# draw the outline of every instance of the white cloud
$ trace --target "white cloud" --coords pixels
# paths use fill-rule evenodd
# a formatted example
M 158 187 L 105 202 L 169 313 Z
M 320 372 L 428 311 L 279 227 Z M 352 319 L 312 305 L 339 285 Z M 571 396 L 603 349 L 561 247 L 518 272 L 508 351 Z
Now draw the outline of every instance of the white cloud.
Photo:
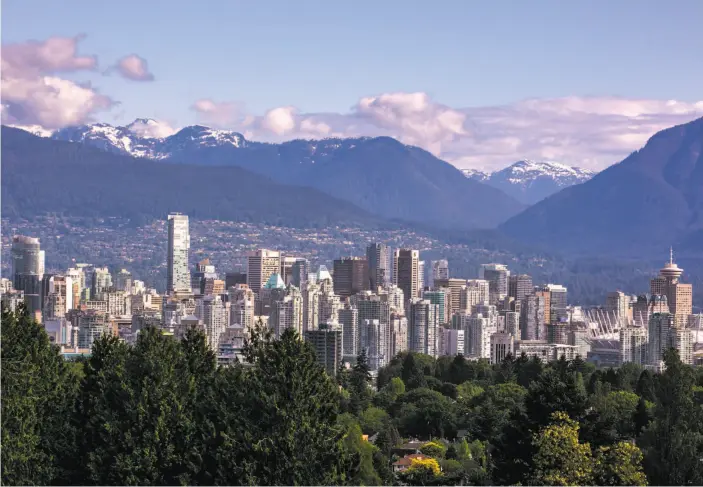
M 91 120 L 95 113 L 111 108 L 116 103 L 108 97 L 101 94 L 88 84 L 81 84 L 57 77 L 55 73 L 95 70 L 97 66 L 97 58 L 93 56 L 81 56 L 77 54 L 77 44 L 82 40 L 83 36 L 70 37 L 51 37 L 44 41 L 31 41 L 6 45 L 2 48 L 2 77 L 1 96 L 3 101 L 2 122 L 23 126 L 38 125 L 46 129 L 53 129 L 65 126 L 84 123 Z
M 177 130 L 167 122 L 150 119 L 137 119 L 126 127 L 135 134 L 145 138 L 164 138 L 174 134 Z
M 149 70 L 147 60 L 135 54 L 131 54 L 121 58 L 112 69 L 116 70 L 122 77 L 135 81 L 154 81 L 154 75 Z
M 241 131 L 246 137 L 257 140 L 278 141 L 300 138 L 344 137 L 389 135 L 407 144 L 419 146 L 460 167 L 494 171 L 521 159 L 546 159 L 597 170 L 619 161 L 641 146 L 657 131 L 703 116 L 703 101 L 692 103 L 673 100 L 632 99 L 613 97 L 569 97 L 549 99 L 530 99 L 502 106 L 462 108 L 453 108 L 436 102 L 427 93 L 388 93 L 361 98 L 348 113 L 303 113 L 291 106 L 270 109 L 262 117 L 233 110 L 234 103 L 217 103 L 209 100 L 197 110 L 200 115 L 217 113 L 219 126 Z

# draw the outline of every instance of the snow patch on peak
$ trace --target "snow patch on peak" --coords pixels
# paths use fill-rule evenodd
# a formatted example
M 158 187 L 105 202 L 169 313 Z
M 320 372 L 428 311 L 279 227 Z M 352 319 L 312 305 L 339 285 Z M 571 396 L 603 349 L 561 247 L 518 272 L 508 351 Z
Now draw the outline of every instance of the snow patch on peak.
M 461 171 L 465 177 L 475 180 L 480 181 L 484 181 L 488 179 L 491 173 L 484 172 L 477 169 L 470 168 L 468 169 L 461 169 Z
M 41 137 L 51 137 L 53 131 L 46 129 L 39 125 L 25 125 L 27 126 L 19 125 L 7 125 L 10 127 L 22 130 L 30 133 L 36 136 Z

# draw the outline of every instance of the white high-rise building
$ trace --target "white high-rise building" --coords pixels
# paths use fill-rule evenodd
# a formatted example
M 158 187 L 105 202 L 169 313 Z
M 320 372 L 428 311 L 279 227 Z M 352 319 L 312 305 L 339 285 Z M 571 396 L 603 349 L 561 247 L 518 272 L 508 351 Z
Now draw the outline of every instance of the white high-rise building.
M 476 359 L 481 358 L 491 359 L 491 347 L 490 336 L 497 332 L 495 326 L 491 326 L 489 319 L 480 314 L 475 314 L 468 318 L 465 336 L 466 341 L 465 348 L 465 353 L 467 357 Z
M 170 293 L 184 293 L 186 294 L 191 292 L 191 282 L 189 270 L 189 251 L 190 247 L 189 220 L 187 215 L 183 215 L 178 213 L 168 214 L 168 241 L 167 264 L 167 291 Z
M 254 324 L 256 297 L 254 292 L 245 284 L 241 284 L 231 287 L 228 291 L 230 306 L 230 315 L 229 326 L 234 327 L 242 327 L 248 333 L 252 328 Z
M 386 341 L 388 333 L 386 328 L 388 324 L 383 324 L 379 319 L 366 319 L 361 322 L 360 331 L 359 348 L 365 350 L 368 358 L 368 362 L 370 370 L 377 370 L 387 364 L 387 354 L 388 345 Z
M 642 366 L 647 365 L 648 333 L 648 329 L 637 326 L 628 326 L 619 329 L 620 343 L 620 364 L 631 362 Z
M 437 338 L 439 326 L 438 317 L 438 305 L 434 304 L 427 300 L 416 298 L 411 301 L 409 313 L 408 337 L 409 347 L 409 351 L 417 353 L 422 353 L 433 356 L 437 356 Z
M 437 280 L 442 280 L 449 279 L 449 271 L 448 260 L 444 259 L 432 261 L 432 270 L 431 283 L 433 283 Z
M 298 289 L 293 286 L 287 287 L 286 295 L 282 301 L 278 301 L 272 306 L 272 310 L 269 319 L 269 326 L 275 334 L 276 338 L 280 338 L 287 328 L 292 328 L 302 337 L 303 335 L 302 314 L 302 296 Z
M 386 296 L 389 304 L 391 312 L 402 314 L 406 313 L 405 312 L 405 297 L 403 291 L 396 284 L 391 284 L 385 287 L 380 297 Z
M 338 311 L 339 322 L 342 327 L 343 336 L 342 339 L 342 354 L 345 358 L 345 360 L 351 360 L 359 355 L 359 332 L 358 309 L 352 305 L 347 305 Z
M 418 261 L 418 268 L 417 283 L 416 287 L 420 296 L 425 286 L 426 280 L 426 268 L 425 261 Z
M 630 312 L 630 297 L 621 291 L 615 291 L 607 294 L 606 299 L 606 312 L 610 315 L 612 320 L 617 321 L 619 327 L 625 327 L 629 322 L 628 316 Z
M 466 287 L 462 287 L 460 303 L 460 309 L 471 311 L 474 306 L 488 304 L 490 296 L 489 282 L 485 280 L 476 279 L 466 280 Z
M 219 350 L 219 342 L 221 334 L 225 331 L 227 325 L 225 307 L 219 295 L 208 295 L 198 300 L 196 304 L 196 315 L 204 326 L 210 348 L 216 352 Z
M 439 331 L 439 356 L 454 356 L 459 354 L 464 355 L 465 339 L 465 331 L 463 330 L 440 328 Z
M 398 314 L 391 314 L 389 323 L 390 339 L 388 355 L 389 360 L 397 354 L 408 350 L 408 322 L 405 316 Z
M 491 364 L 496 364 L 500 363 L 509 355 L 515 356 L 515 336 L 508 333 L 493 333 L 490 337 L 490 346 L 491 350 L 490 359 Z
M 305 284 L 302 290 L 303 310 L 303 328 L 304 332 L 310 330 L 317 330 L 319 323 L 320 299 L 320 289 L 319 285 L 308 280 Z

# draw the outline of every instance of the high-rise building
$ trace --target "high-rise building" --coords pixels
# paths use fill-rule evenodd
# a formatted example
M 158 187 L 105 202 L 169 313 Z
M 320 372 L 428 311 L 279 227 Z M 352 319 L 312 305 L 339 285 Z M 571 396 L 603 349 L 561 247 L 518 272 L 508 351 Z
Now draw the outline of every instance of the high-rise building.
M 546 329 L 548 310 L 547 297 L 550 293 L 543 293 L 537 292 L 533 294 L 526 296 L 523 300 L 521 308 L 520 325 L 522 340 L 547 340 Z
M 209 345 L 212 350 L 216 352 L 219 350 L 220 335 L 224 332 L 227 325 L 225 307 L 219 295 L 216 296 L 210 295 L 198 299 L 196 306 L 196 315 L 203 324 Z
M 271 328 L 277 339 L 281 337 L 286 329 L 291 328 L 295 330 L 299 335 L 303 336 L 303 325 L 302 296 L 299 290 L 293 286 L 289 286 L 286 290 L 286 296 L 281 300 L 274 303 L 269 319 L 269 328 Z
M 419 251 L 407 249 L 395 249 L 393 256 L 393 283 L 403 290 L 406 300 L 411 300 L 418 297 L 420 289 L 419 285 Z
M 125 269 L 121 269 L 115 276 L 114 281 L 114 286 L 116 290 L 120 291 L 124 291 L 131 294 L 132 286 L 132 274 Z
M 448 261 L 445 259 L 441 259 L 439 260 L 433 260 L 431 264 L 432 268 L 431 282 L 433 283 L 438 280 L 449 279 L 449 270 Z
M 308 281 L 306 281 L 302 289 L 301 296 L 302 294 L 303 330 L 305 331 L 318 329 L 319 320 L 320 302 L 320 287 L 315 283 Z
M 95 267 L 92 274 L 91 291 L 91 300 L 105 300 L 104 294 L 113 288 L 112 277 L 107 267 L 99 268 Z
M 664 352 L 669 348 L 674 348 L 678 350 L 681 361 L 688 364 L 693 364 L 692 348 L 693 346 L 693 330 L 678 327 L 676 323 L 676 316 L 671 313 L 658 313 L 652 315 L 649 320 L 648 341 L 648 365 L 659 371 L 664 370 L 664 364 L 663 360 Z
M 448 311 L 447 309 L 448 319 L 461 308 L 461 306 L 464 289 L 467 283 L 466 279 L 450 278 L 445 279 L 435 279 L 433 283 L 434 290 L 445 289 L 449 291 Z
M 167 261 L 167 292 L 172 293 L 182 293 L 187 294 L 191 293 L 191 285 L 189 269 L 189 253 L 190 247 L 189 220 L 187 215 L 183 215 L 178 213 L 168 214 L 168 238 Z
M 504 332 L 513 335 L 516 339 L 520 339 L 521 335 L 520 330 L 520 313 L 516 312 L 509 311 L 504 313 L 505 319 Z
M 389 324 L 390 338 L 388 357 L 391 358 L 397 355 L 397 354 L 408 350 L 408 325 L 407 318 L 401 314 L 391 313 Z
M 692 314 L 692 285 L 679 282 L 680 278 L 683 273 L 683 269 L 677 266 L 673 259 L 673 249 L 670 252 L 670 259 L 660 271 L 660 275 L 650 281 L 650 291 L 652 295 L 666 295 L 670 311 L 675 317 L 676 326 L 680 327 L 684 327 L 688 321 L 688 316 Z
M 328 288 L 320 292 L 319 299 L 319 306 L 318 317 L 319 323 L 339 323 L 338 311 L 342 308 L 342 303 L 340 297 L 333 292 L 331 288 Z
M 358 310 L 354 305 L 348 304 L 338 311 L 339 318 L 339 322 L 342 328 L 343 334 L 343 351 L 342 353 L 345 360 L 352 362 L 359 354 L 359 331 Z
M 390 305 L 388 300 L 370 291 L 366 291 L 351 297 L 350 301 L 352 305 L 356 307 L 358 311 L 358 316 L 359 330 L 364 320 L 378 320 L 382 331 L 388 334 L 384 339 L 385 344 L 390 344 L 390 330 L 389 326 L 390 318 Z M 384 352 L 384 356 L 390 356 L 390 352 Z
M 12 268 L 13 286 L 15 290 L 20 291 L 24 293 L 24 300 L 30 314 L 34 314 L 41 311 L 42 306 L 41 285 L 45 269 L 45 252 L 40 249 L 40 244 L 39 239 L 25 236 L 14 236 L 12 242 L 12 247 L 11 251 L 12 259 Z
M 48 288 L 44 298 L 42 314 L 43 319 L 60 318 L 65 317 L 66 313 L 75 307 L 73 301 L 74 295 L 73 282 L 71 276 L 53 275 L 48 278 Z
M 466 341 L 465 346 L 465 355 L 469 358 L 477 359 L 481 358 L 490 359 L 491 355 L 491 347 L 490 336 L 497 332 L 496 327 L 492 325 L 489 319 L 478 313 L 470 316 L 466 321 L 465 337 Z
M 292 283 L 293 275 L 293 266 L 298 259 L 292 256 L 282 256 L 280 263 L 280 274 L 285 284 L 287 285 Z
M 290 283 L 302 290 L 307 282 L 308 276 L 310 269 L 310 265 L 308 260 L 303 258 L 296 258 L 295 262 L 292 264 L 291 271 L 291 278 Z
M 254 292 L 245 284 L 238 284 L 229 288 L 228 292 L 230 305 L 230 317 L 229 326 L 236 327 L 242 327 L 248 333 L 252 328 L 254 324 L 255 308 L 256 297 Z
M 313 346 L 318 362 L 326 371 L 330 376 L 334 377 L 342 364 L 342 331 L 339 324 L 333 324 L 321 323 L 318 329 L 314 330 L 309 330 L 305 332 L 305 340 Z
M 464 355 L 465 338 L 465 334 L 464 330 L 441 328 L 438 329 L 438 355 L 443 356 L 449 356 Z
M 214 265 L 212 265 L 210 259 L 206 258 L 195 264 L 191 277 L 191 287 L 192 291 L 195 296 L 213 294 L 211 291 L 209 292 L 205 290 L 207 280 L 210 279 L 210 286 L 212 286 L 212 281 L 218 278 Z
M 376 319 L 365 319 L 360 323 L 359 338 L 359 349 L 366 351 L 370 370 L 377 370 L 387 364 L 387 356 L 388 346 L 387 339 L 389 335 L 387 328 L 388 324 L 382 324 L 380 320 Z
M 426 274 L 425 261 L 421 259 L 418 263 L 418 267 L 417 282 L 416 286 L 420 295 L 425 288 Z
M 233 271 L 225 273 L 225 288 L 229 289 L 238 285 L 242 284 L 247 285 L 247 277 L 245 272 L 237 271 Z
M 370 243 L 366 250 L 366 257 L 368 265 L 369 279 L 370 284 L 369 289 L 376 292 L 378 288 L 390 283 L 390 256 L 389 249 L 385 244 L 379 243 Z
M 508 283 L 508 296 L 512 297 L 517 301 L 521 301 L 526 296 L 530 294 L 534 291 L 533 281 L 531 276 L 526 274 L 519 274 L 517 275 L 510 275 Z
M 644 366 L 647 365 L 648 333 L 648 329 L 640 326 L 625 326 L 619 330 L 620 364 L 629 363 L 633 363 Z
M 91 349 L 93 342 L 106 333 L 111 333 L 113 330 L 109 316 L 106 312 L 91 310 L 82 311 L 77 314 L 78 326 L 78 348 Z
M 508 294 L 508 283 L 510 272 L 506 265 L 493 263 L 491 264 L 482 264 L 479 269 L 479 279 L 485 280 L 489 282 L 489 304 L 493 304 L 495 305 Z
M 655 295 L 643 294 L 638 296 L 636 301 L 633 305 L 633 324 L 648 329 L 649 318 L 652 314 L 659 313 L 669 313 L 670 311 L 666 295 Z
M 405 311 L 405 299 L 403 291 L 397 286 L 393 284 L 388 284 L 379 295 L 386 298 L 390 306 L 391 311 L 399 314 L 404 315 Z
M 490 364 L 500 364 L 508 355 L 515 356 L 515 336 L 508 333 L 493 333 L 490 337 L 490 347 L 491 351 L 490 356 Z
M 485 280 L 476 279 L 466 280 L 461 289 L 460 297 L 459 310 L 463 310 L 472 311 L 474 306 L 479 305 L 489 304 L 490 293 L 489 288 L 489 282 Z
M 369 271 L 366 259 L 358 257 L 347 257 L 334 260 L 334 293 L 342 297 L 348 297 L 367 289 L 369 286 Z
M 567 288 L 561 285 L 551 284 L 547 284 L 541 291 L 549 293 L 549 323 L 559 323 L 568 321 Z
M 427 300 L 416 298 L 410 301 L 408 332 L 409 351 L 417 353 L 422 353 L 433 356 L 437 355 L 437 338 L 439 326 L 438 319 L 438 306 Z
M 263 286 L 273 274 L 280 274 L 281 260 L 280 252 L 266 249 L 259 249 L 248 254 L 247 269 L 247 284 L 255 293 L 259 293 Z
M 627 326 L 630 321 L 628 317 L 630 310 L 630 297 L 621 291 L 615 291 L 613 292 L 609 292 L 606 297 L 606 312 L 611 316 L 616 319 L 620 326 Z
M 431 291 L 424 291 L 423 295 L 423 299 L 428 300 L 437 306 L 438 315 L 437 318 L 440 325 L 443 325 L 449 322 L 450 318 L 450 309 L 451 295 L 449 290 L 445 288 Z

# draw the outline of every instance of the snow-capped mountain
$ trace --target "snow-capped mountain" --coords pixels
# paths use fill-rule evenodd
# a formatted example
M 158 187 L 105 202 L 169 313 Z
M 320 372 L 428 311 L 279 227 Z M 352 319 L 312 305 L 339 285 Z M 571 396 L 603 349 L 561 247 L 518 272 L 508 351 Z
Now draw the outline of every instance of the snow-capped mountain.
M 100 123 L 63 128 L 54 132 L 50 137 L 56 140 L 84 143 L 106 151 L 154 159 L 163 159 L 182 152 L 198 148 L 227 146 L 240 147 L 246 146 L 246 141 L 242 135 L 236 132 L 223 130 L 217 130 L 198 125 L 185 127 L 174 134 L 166 137 L 154 137 L 149 127 L 159 123 L 150 119 L 138 119 L 125 126 L 114 126 L 104 123 Z
M 595 172 L 576 167 L 572 167 L 561 163 L 549 161 L 543 161 L 521 160 L 499 171 L 487 173 L 472 169 L 461 170 L 466 177 L 498 188 L 522 202 L 528 204 L 533 204 L 567 187 L 587 181 L 594 176 Z

